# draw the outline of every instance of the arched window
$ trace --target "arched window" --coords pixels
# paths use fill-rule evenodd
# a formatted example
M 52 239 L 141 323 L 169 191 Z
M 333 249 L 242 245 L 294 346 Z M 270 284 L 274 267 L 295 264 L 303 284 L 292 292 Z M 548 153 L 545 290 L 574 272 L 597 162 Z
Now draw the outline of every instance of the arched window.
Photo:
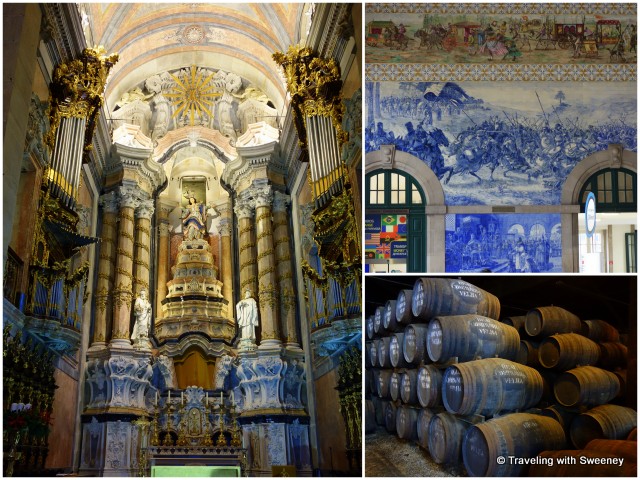
M 637 210 L 637 200 L 636 173 L 622 167 L 621 169 L 607 169 L 599 171 L 590 177 L 582 188 L 580 196 L 581 212 L 584 212 L 584 207 L 588 193 L 593 192 L 596 198 L 597 212 L 632 212 Z
M 423 206 L 425 203 L 425 197 L 421 188 L 412 176 L 396 170 L 377 170 L 367 175 L 366 184 L 367 193 L 366 198 L 367 207 L 377 208 L 402 207 L 409 208 Z

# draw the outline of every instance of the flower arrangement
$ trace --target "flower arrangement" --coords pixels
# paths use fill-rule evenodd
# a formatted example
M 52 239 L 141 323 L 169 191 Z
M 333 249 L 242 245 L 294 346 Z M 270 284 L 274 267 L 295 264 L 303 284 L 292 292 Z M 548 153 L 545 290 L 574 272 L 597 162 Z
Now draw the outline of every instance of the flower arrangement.
M 34 437 L 46 437 L 49 433 L 51 422 L 51 417 L 50 412 L 37 409 L 33 409 L 31 404 L 13 403 L 9 410 L 5 411 L 4 416 L 4 429 L 11 434 L 16 433 L 23 430 L 27 430 L 30 435 Z

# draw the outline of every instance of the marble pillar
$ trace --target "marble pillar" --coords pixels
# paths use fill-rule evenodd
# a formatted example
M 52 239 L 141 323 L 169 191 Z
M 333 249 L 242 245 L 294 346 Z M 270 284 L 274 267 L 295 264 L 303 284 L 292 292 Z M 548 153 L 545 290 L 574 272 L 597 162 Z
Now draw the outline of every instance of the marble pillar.
M 296 298 L 293 285 L 292 272 L 289 222 L 287 212 L 287 207 L 290 202 L 290 197 L 280 192 L 275 192 L 273 204 L 273 220 L 275 259 L 277 267 L 278 289 L 280 297 L 280 319 L 283 339 L 286 347 L 300 349 L 295 321 L 296 315 Z
M 108 328 L 110 322 L 112 304 L 110 294 L 113 287 L 115 268 L 116 250 L 115 239 L 117 232 L 116 216 L 118 209 L 118 199 L 116 193 L 113 191 L 102 196 L 99 201 L 103 209 L 103 216 L 98 269 L 98 278 L 95 297 L 96 311 L 92 347 L 100 348 L 106 345 Z
M 257 291 L 256 256 L 255 247 L 253 218 L 254 210 L 254 202 L 248 199 L 238 199 L 234 208 L 236 214 L 238 219 L 239 238 L 240 284 L 240 293 L 250 289 L 254 298 Z
M 267 185 L 253 189 L 256 202 L 256 213 L 255 224 L 257 245 L 258 287 L 260 318 L 262 332 L 260 346 L 273 346 L 281 343 L 278 315 L 278 297 L 272 223 L 272 213 L 273 193 L 271 187 Z
M 135 247 L 135 261 L 134 296 L 137 297 L 142 289 L 146 289 L 149 298 L 151 298 L 149 265 L 150 255 L 150 230 L 151 220 L 154 210 L 152 199 L 146 201 L 142 201 L 135 211 L 135 232 L 136 236 Z
M 231 240 L 231 219 L 225 218 L 220 220 L 218 225 L 221 241 L 220 259 L 221 271 L 221 279 L 223 283 L 222 292 L 223 296 L 229 303 L 229 305 L 233 305 L 233 280 L 232 263 Z M 228 308 L 228 317 L 233 320 L 234 317 L 234 308 Z
M 169 247 L 169 234 L 171 226 L 168 222 L 161 220 L 158 228 L 159 232 L 158 251 L 157 274 L 156 306 L 155 315 L 156 320 L 161 319 L 163 314 L 162 307 L 162 302 L 166 297 L 168 291 L 167 288 L 167 283 L 169 279 L 170 258 Z
M 130 336 L 130 325 L 133 290 L 133 272 L 134 232 L 134 213 L 140 202 L 138 198 L 136 189 L 130 187 L 123 186 L 119 187 L 120 206 L 118 215 L 119 223 L 116 264 L 115 285 L 113 292 L 113 322 L 111 346 L 131 347 Z

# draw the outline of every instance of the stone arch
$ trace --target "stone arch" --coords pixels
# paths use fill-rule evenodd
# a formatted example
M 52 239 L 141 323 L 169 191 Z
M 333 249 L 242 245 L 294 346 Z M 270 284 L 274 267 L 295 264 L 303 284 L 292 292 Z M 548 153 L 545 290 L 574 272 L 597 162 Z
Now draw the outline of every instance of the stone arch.
M 439 180 L 433 171 L 420 159 L 405 152 L 394 150 L 394 146 L 382 146 L 381 150 L 374 151 L 366 154 L 365 161 L 365 174 L 378 169 L 396 169 L 404 172 L 412 176 L 422 189 L 425 195 L 426 204 L 425 211 L 427 236 L 426 241 L 426 272 L 445 272 L 445 257 L 444 253 L 445 239 L 445 217 L 446 211 L 444 191 Z
M 586 157 L 576 165 L 568 176 L 563 186 L 561 196 L 561 205 L 562 211 L 561 218 L 562 240 L 562 271 L 567 272 L 579 272 L 579 238 L 578 215 L 580 211 L 580 191 L 588 179 L 598 171 L 608 168 L 625 168 L 637 174 L 637 153 L 626 150 L 619 144 L 610 144 L 607 149 L 592 154 Z

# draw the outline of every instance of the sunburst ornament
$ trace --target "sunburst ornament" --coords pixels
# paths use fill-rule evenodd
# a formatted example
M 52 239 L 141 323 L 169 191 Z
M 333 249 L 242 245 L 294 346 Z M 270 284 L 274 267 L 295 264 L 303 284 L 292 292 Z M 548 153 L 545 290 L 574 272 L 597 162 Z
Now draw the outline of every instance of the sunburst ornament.
M 195 118 L 202 118 L 203 113 L 212 118 L 212 106 L 216 97 L 223 95 L 218 90 L 220 88 L 211 82 L 216 72 L 209 72 L 192 65 L 189 71 L 183 69 L 179 75 L 169 74 L 175 81 L 174 91 L 165 95 L 172 103 L 175 109 L 172 117 L 188 116 L 190 126 L 195 126 Z

